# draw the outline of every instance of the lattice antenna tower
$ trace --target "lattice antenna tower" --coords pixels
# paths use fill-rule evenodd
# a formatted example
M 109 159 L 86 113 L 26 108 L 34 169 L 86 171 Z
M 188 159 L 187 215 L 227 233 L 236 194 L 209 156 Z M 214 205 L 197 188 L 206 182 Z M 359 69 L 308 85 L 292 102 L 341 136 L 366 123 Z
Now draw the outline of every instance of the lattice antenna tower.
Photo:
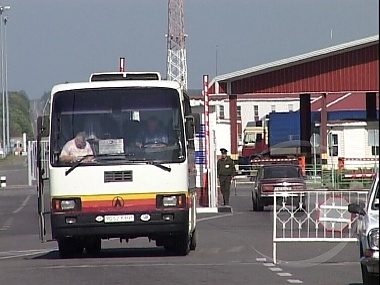
M 184 11 L 183 0 L 168 0 L 168 33 L 166 34 L 167 42 L 167 79 L 177 81 L 180 83 L 182 90 L 187 90 L 187 70 L 186 53 L 185 40 L 187 36 L 185 33 L 184 16 Z

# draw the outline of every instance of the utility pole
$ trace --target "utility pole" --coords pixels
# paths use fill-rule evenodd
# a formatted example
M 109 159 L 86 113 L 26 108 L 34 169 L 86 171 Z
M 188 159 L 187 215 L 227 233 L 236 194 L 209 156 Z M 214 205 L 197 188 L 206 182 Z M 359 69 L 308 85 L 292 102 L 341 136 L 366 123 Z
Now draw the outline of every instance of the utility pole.
M 5 66 L 4 73 L 4 87 L 5 93 L 6 109 L 5 107 L 6 113 L 6 126 L 7 134 L 6 133 L 7 140 L 6 138 L 7 146 L 7 153 L 9 153 L 11 149 L 10 142 L 10 123 L 9 116 L 10 114 L 9 105 L 8 82 L 8 75 L 7 71 L 8 67 L 7 62 L 7 26 L 8 18 L 6 15 L 4 18 L 4 39 L 3 37 L 4 43 L 4 64 L 5 62 L 4 68 Z
M 7 139 L 6 138 L 6 114 L 5 83 L 5 78 L 4 57 L 4 47 L 3 26 L 3 20 L 4 22 L 3 14 L 5 11 L 10 9 L 10 6 L 0 6 L 0 29 L 1 51 L 1 74 L 2 96 L 2 136 L 2 142 L 3 158 L 5 158 L 7 154 L 7 150 L 8 146 L 7 144 L 7 148 L 5 147 Z
M 167 42 L 167 79 L 176 81 L 180 83 L 182 90 L 187 90 L 187 70 L 186 53 L 185 40 L 187 36 L 185 33 L 184 15 L 184 11 L 183 0 L 168 0 L 168 33 L 166 34 Z

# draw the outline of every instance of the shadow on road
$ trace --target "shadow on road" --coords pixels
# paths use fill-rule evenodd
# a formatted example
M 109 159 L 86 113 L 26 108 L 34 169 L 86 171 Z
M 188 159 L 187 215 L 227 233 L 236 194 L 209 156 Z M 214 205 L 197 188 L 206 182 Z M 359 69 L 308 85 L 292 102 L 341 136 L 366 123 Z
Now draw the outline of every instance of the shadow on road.
M 122 248 L 102 249 L 98 255 L 91 255 L 86 253 L 74 255 L 70 258 L 78 259 L 83 258 L 125 258 L 148 257 L 158 257 L 177 256 L 177 254 L 166 250 L 162 247 L 149 247 L 147 248 Z M 58 250 L 54 250 L 38 256 L 31 258 L 25 258 L 31 260 L 44 260 L 61 259 Z

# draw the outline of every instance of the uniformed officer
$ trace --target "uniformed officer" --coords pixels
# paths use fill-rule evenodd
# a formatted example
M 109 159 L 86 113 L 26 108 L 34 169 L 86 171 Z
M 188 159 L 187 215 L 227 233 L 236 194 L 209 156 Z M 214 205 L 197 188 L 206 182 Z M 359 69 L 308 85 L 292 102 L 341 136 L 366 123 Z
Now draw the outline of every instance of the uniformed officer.
M 222 157 L 217 161 L 217 173 L 220 187 L 223 198 L 224 205 L 229 205 L 230 189 L 231 181 L 234 177 L 236 173 L 235 165 L 233 160 L 228 156 L 227 155 L 227 151 L 224 147 L 220 149 Z

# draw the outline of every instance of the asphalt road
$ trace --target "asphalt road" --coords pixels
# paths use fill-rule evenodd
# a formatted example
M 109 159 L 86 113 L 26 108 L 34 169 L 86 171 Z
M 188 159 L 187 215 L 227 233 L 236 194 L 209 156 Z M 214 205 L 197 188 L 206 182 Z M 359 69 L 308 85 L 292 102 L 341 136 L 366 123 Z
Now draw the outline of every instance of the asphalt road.
M 40 243 L 38 235 L 37 206 L 36 188 L 26 186 L 0 189 L 0 284 L 26 284 L 31 285 L 52 284 L 81 284 L 85 285 L 106 284 L 182 284 L 186 285 L 209 284 L 287 284 L 360 285 L 361 281 L 358 247 L 356 243 L 288 243 L 278 245 L 277 253 L 279 264 L 272 264 L 272 212 L 270 208 L 262 212 L 252 212 L 249 184 L 239 185 L 235 196 L 233 190 L 231 197 L 232 213 L 199 214 L 197 230 L 199 235 L 197 249 L 184 258 L 168 254 L 161 248 L 156 247 L 146 239 L 136 239 L 126 243 L 121 243 L 117 240 L 102 241 L 102 254 L 98 257 L 83 256 L 70 259 L 59 259 L 56 242 Z

